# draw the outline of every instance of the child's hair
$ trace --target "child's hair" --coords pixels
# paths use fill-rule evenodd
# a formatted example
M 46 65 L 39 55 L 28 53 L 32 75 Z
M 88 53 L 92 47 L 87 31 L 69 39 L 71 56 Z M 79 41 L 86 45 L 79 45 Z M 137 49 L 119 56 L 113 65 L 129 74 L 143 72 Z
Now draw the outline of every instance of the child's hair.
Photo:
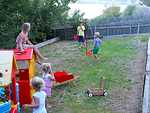
M 94 35 L 99 38 L 100 38 L 100 39 L 104 37 L 98 32 L 94 32 L 96 33 Z
M 43 89 L 44 85 L 44 80 L 42 78 L 38 77 L 35 77 L 31 79 L 31 83 L 34 89 L 35 88 L 37 90 L 41 90 L 42 87 Z
M 42 63 L 42 71 L 44 71 L 46 73 L 50 73 L 51 71 L 51 64 L 49 63 Z
M 27 32 L 30 28 L 30 23 L 25 23 L 23 24 L 21 29 L 25 32 Z
M 95 36 L 98 37 L 100 37 L 100 33 L 99 32 L 95 32 Z

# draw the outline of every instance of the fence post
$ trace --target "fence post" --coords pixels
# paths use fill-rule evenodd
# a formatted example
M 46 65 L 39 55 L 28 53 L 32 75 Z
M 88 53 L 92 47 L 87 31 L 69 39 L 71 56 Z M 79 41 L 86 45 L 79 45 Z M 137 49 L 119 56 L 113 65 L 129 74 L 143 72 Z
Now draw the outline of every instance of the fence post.
M 139 34 L 140 28 L 140 24 L 138 24 L 137 34 Z
M 109 28 L 106 27 L 106 36 L 109 36 Z
M 130 23 L 130 34 L 132 34 L 132 25 Z

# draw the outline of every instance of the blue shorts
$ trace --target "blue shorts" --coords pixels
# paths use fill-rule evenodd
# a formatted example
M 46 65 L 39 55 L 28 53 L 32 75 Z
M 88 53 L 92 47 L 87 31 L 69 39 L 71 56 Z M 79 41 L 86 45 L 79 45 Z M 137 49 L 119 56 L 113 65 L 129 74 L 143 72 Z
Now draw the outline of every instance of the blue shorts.
M 79 36 L 79 38 L 78 42 L 84 42 L 85 40 L 83 36 Z

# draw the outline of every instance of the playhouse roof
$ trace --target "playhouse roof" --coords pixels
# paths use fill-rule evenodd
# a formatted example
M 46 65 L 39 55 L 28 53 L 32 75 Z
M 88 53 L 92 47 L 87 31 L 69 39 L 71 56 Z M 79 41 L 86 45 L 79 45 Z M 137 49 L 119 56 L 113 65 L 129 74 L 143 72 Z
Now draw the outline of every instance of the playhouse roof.
M 17 49 L 14 49 L 15 56 L 16 60 L 28 60 L 32 59 L 33 51 L 33 49 L 32 48 L 28 48 L 23 51 L 25 52 L 21 52 Z
M 6 51 L 2 50 L 0 52 L 0 73 L 2 73 L 2 75 L 0 77 L 0 86 L 7 85 L 11 82 L 11 77 L 14 75 L 11 75 L 15 73 L 13 71 L 14 69 L 13 68 L 17 69 L 16 68 L 16 64 L 13 63 L 15 63 L 14 60 L 14 52 L 13 51 L 5 50 Z

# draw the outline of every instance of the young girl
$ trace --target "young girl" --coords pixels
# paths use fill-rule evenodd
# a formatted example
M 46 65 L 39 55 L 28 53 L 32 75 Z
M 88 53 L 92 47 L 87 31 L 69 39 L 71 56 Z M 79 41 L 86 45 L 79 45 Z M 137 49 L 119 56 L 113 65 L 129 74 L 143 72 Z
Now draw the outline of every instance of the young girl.
M 99 39 L 103 37 L 100 37 L 100 33 L 99 32 L 95 32 L 94 41 L 93 54 L 95 59 L 97 59 L 97 55 L 99 51 L 102 41 L 103 40 Z
M 53 74 L 52 73 L 51 64 L 49 63 L 43 63 L 42 66 L 42 73 L 45 84 L 45 87 L 43 88 L 43 92 L 44 90 L 49 98 L 51 95 L 51 91 L 53 83 L 54 82 L 51 82 L 55 80 Z
M 49 58 L 44 57 L 40 52 L 37 47 L 34 46 L 30 41 L 28 37 L 28 34 L 30 30 L 30 23 L 24 23 L 22 26 L 21 31 L 17 37 L 16 42 L 16 48 L 23 52 L 25 48 L 33 48 L 37 56 L 37 63 L 40 63 L 40 60 L 38 59 L 42 59 L 45 60 Z
M 32 104 L 27 104 L 23 105 L 23 107 L 24 109 L 28 107 L 33 109 L 33 113 L 47 113 L 46 106 L 47 102 L 46 101 L 46 93 L 45 92 L 41 90 L 44 84 L 44 83 L 43 79 L 38 77 L 34 77 L 31 81 L 32 86 L 35 90 L 35 92 L 33 96 L 33 100 Z

